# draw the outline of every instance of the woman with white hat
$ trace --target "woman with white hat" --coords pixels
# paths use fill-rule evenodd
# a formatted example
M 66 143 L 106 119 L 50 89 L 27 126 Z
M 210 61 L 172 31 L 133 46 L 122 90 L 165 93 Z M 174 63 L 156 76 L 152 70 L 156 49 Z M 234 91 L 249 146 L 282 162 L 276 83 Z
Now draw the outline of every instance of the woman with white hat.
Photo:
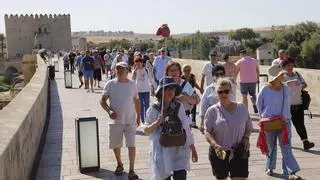
M 281 150 L 282 156 L 282 166 L 283 174 L 287 176 L 291 180 L 300 179 L 302 178 L 294 174 L 300 170 L 300 168 L 292 152 L 291 141 L 291 124 L 290 101 L 290 92 L 288 88 L 284 83 L 284 76 L 286 72 L 282 70 L 281 65 L 270 66 L 269 75 L 275 77 L 262 88 L 258 95 L 257 102 L 258 111 L 261 118 L 259 122 L 260 129 L 259 134 L 257 146 L 261 149 L 262 154 L 266 154 L 266 173 L 271 176 L 275 175 L 274 174 L 274 170 L 276 165 L 277 153 L 277 141 L 278 139 Z

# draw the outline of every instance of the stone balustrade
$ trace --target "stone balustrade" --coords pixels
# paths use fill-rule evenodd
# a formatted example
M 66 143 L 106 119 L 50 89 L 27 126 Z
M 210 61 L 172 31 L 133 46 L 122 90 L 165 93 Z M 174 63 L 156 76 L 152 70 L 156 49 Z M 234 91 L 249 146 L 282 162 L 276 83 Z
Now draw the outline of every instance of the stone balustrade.
M 4 109 L 0 111 L 0 180 L 28 180 L 37 154 L 39 145 L 46 120 L 48 98 L 48 71 L 47 66 L 38 55 L 37 60 L 38 68 L 30 81 L 21 91 Z M 36 58 L 31 56 L 29 54 L 29 58 Z

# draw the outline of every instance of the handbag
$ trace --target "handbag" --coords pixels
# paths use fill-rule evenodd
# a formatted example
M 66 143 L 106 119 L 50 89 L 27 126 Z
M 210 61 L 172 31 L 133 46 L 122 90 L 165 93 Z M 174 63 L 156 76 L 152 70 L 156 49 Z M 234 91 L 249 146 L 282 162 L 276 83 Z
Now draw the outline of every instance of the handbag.
M 281 115 L 265 118 L 261 118 L 260 121 L 262 124 L 263 130 L 267 132 L 277 131 L 282 130 L 282 128 L 284 124 L 284 118 L 282 114 Z M 284 86 L 282 89 L 283 94 L 282 97 L 282 106 L 281 113 L 283 113 L 285 97 L 284 90 Z
M 165 122 L 161 125 L 162 127 L 159 142 L 162 146 L 167 147 L 183 146 L 186 142 L 186 133 L 184 129 L 183 128 L 181 121 L 178 116 L 179 109 L 180 107 L 180 103 L 176 102 L 172 102 L 174 103 L 171 103 L 170 108 L 166 110 L 165 114 L 164 112 Z M 152 106 L 158 110 L 160 113 L 161 109 L 159 103 L 154 103 Z
M 311 98 L 308 92 L 309 91 L 307 91 L 303 89 L 301 91 L 302 105 L 304 110 L 309 110 L 309 107 L 311 102 Z M 296 73 L 299 78 L 302 83 L 303 81 L 300 74 L 297 72 Z

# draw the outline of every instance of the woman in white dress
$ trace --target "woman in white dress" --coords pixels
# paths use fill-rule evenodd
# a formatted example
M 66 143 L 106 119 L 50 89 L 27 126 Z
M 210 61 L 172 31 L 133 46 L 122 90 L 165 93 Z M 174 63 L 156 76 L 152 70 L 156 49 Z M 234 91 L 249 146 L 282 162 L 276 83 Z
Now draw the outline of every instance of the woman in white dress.
M 174 79 L 170 77 L 165 77 L 159 81 L 159 85 L 156 91 L 157 100 L 147 111 L 145 126 L 144 130 L 145 134 L 150 135 L 150 155 L 149 159 L 152 178 L 154 180 L 170 180 L 172 174 L 174 180 L 185 180 L 186 178 L 187 171 L 190 170 L 190 150 L 192 155 L 192 161 L 197 162 L 198 158 L 196 149 L 195 149 L 193 136 L 191 133 L 191 129 L 189 125 L 189 120 L 185 113 L 184 107 L 179 101 L 175 100 L 175 96 L 180 95 L 181 89 L 179 85 L 175 83 Z M 163 131 L 164 123 L 166 118 L 175 118 L 181 122 L 181 126 L 184 130 L 186 135 L 186 140 L 184 145 L 178 146 L 166 147 L 160 144 L 160 136 Z M 161 105 L 162 99 L 163 98 L 164 105 L 163 116 L 161 110 Z M 172 111 L 179 112 L 177 113 L 172 113 Z M 166 115 L 171 114 L 169 117 Z

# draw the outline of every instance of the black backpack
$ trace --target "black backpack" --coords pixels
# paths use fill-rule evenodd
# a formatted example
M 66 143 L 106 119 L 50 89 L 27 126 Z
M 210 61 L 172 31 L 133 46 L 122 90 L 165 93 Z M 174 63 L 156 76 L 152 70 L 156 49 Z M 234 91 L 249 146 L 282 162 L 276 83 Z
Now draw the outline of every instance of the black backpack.
M 173 101 L 170 105 L 170 106 L 164 113 L 165 121 L 162 125 L 161 123 L 162 129 L 160 137 L 159 142 L 162 146 L 167 147 L 182 146 L 185 144 L 186 140 L 186 133 L 184 129 L 183 128 L 181 121 L 178 116 L 179 109 L 181 104 L 179 102 Z M 160 112 L 161 112 L 161 106 L 159 102 L 158 101 L 154 103 L 153 102 L 152 107 L 153 107 Z

